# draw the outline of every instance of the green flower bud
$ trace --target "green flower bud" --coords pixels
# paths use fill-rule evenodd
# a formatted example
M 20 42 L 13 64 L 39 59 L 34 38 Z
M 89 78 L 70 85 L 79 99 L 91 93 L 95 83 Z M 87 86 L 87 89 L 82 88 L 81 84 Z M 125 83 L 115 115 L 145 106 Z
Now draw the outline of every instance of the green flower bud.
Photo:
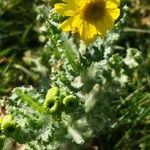
M 59 96 L 60 92 L 59 88 L 57 87 L 51 87 L 53 88 L 49 89 L 46 95 L 44 104 L 44 108 L 45 108 L 47 112 L 51 113 L 55 113 L 59 110 L 60 100 L 58 96 Z
M 20 126 L 15 122 L 14 121 L 11 115 L 8 115 L 4 117 L 1 124 L 2 136 L 0 136 L 0 147 L 2 147 L 6 137 L 10 137 L 12 138 L 19 143 L 22 144 L 29 140 L 29 134 L 23 130 L 22 130 Z
M 49 99 L 44 102 L 44 108 L 45 108 L 47 112 L 51 113 L 55 113 L 58 112 L 60 104 L 60 100 L 59 97 L 55 96 L 53 98 Z
M 6 135 L 7 136 L 11 136 L 12 138 L 12 136 L 15 132 L 18 127 L 17 125 L 13 120 L 12 116 L 10 115 L 8 115 L 4 117 L 2 122 L 1 125 L 1 129 L 2 133 Z
M 66 96 L 63 100 L 63 103 L 65 107 L 65 110 L 73 111 L 78 108 L 79 104 L 79 102 L 76 96 L 72 95 L 70 95 Z
M 45 100 L 48 101 L 52 99 L 53 99 L 53 97 L 57 96 L 61 93 L 60 92 L 58 87 L 51 87 L 53 88 L 49 89 L 46 95 Z

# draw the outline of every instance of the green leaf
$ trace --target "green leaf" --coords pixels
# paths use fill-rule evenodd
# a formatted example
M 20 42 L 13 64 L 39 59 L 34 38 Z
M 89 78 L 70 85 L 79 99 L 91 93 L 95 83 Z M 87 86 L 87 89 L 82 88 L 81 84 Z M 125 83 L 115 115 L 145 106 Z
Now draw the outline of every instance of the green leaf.
M 76 59 L 75 54 L 72 49 L 71 44 L 70 42 L 64 42 L 65 53 L 68 60 L 70 64 L 76 72 L 80 71 L 77 69 L 79 69 L 75 61 Z
M 26 102 L 36 110 L 41 113 L 45 113 L 45 111 L 43 107 L 37 102 L 37 100 L 32 98 L 31 96 L 24 93 L 22 93 L 22 91 L 18 89 L 16 89 L 16 93 L 22 100 Z

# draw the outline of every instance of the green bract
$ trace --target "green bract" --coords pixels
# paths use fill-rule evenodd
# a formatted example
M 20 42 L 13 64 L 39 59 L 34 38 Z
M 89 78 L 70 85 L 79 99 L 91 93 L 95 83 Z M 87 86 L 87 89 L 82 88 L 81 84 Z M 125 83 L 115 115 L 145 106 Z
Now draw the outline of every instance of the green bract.
M 76 96 L 72 95 L 70 95 L 66 96 L 63 100 L 63 103 L 65 107 L 65 110 L 73 111 L 79 106 L 79 102 Z

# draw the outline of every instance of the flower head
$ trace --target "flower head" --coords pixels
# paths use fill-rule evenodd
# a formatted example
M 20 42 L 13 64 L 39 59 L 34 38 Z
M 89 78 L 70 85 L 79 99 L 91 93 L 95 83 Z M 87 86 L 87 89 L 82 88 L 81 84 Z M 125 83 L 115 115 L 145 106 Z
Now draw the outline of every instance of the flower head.
M 53 99 L 46 100 L 44 103 L 44 108 L 45 108 L 47 112 L 52 114 L 58 112 L 60 109 L 59 110 L 60 106 L 60 101 L 59 97 L 55 96 L 54 98 L 53 96 Z
M 17 130 L 18 128 L 19 130 L 19 125 L 14 121 L 11 115 L 8 115 L 4 117 L 1 124 L 1 129 L 2 133 L 6 135 L 7 136 L 11 137 L 14 136 Z
M 69 31 L 73 32 L 76 31 L 79 35 L 82 40 L 87 44 L 94 41 L 97 37 L 97 36 L 104 37 L 106 34 L 107 30 L 108 30 L 112 29 L 114 22 L 118 17 L 120 14 L 119 6 L 120 4 L 120 0 L 62 0 L 65 2 L 63 3 L 59 3 L 55 5 L 55 10 L 60 14 L 66 16 L 68 16 L 68 19 L 63 22 L 60 27 L 63 31 L 67 32 Z
M 47 101 L 53 99 L 53 97 L 58 96 L 59 96 L 60 92 L 58 87 L 53 87 L 49 89 L 46 95 L 45 100 Z
M 60 91 L 58 87 L 51 87 L 53 88 L 49 89 L 46 95 L 45 99 L 44 104 L 43 103 L 45 110 L 46 108 L 46 111 L 50 113 L 54 113 L 58 112 L 60 104 L 60 98 L 59 97 Z
M 63 100 L 63 103 L 65 107 L 65 110 L 72 111 L 73 111 L 78 108 L 79 104 L 79 102 L 76 96 L 72 95 L 70 95 L 66 96 Z

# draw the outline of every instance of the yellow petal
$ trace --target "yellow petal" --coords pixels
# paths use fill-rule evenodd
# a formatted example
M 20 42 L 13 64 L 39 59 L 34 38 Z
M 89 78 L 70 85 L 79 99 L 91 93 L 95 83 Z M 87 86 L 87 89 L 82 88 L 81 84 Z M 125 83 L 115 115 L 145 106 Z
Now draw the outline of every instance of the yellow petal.
M 95 26 L 86 22 L 87 21 L 82 21 L 82 24 L 80 24 L 79 29 L 80 38 L 87 44 L 91 43 L 92 42 L 96 39 L 97 35 L 97 31 Z
M 74 9 L 69 5 L 68 5 L 61 3 L 57 3 L 59 4 L 55 4 L 54 9 L 60 14 L 66 16 L 74 16 L 76 13 L 76 9 Z
M 101 20 L 97 22 L 96 25 L 98 31 L 98 35 L 100 35 L 100 37 L 104 37 L 106 34 L 107 29 L 106 26 L 105 26 L 103 21 Z
M 72 5 L 72 7 L 79 6 L 81 6 L 81 3 L 83 3 L 83 0 L 63 0 L 67 5 L 70 4 L 68 5 Z
M 66 32 L 71 31 L 72 27 L 72 23 L 73 17 L 70 17 L 70 18 L 64 21 L 60 26 L 61 29 Z
M 112 9 L 108 10 L 108 12 L 111 16 L 113 19 L 114 20 L 115 20 L 119 17 L 120 13 L 120 9 L 116 8 L 117 9 Z
M 114 21 L 110 14 L 108 13 L 107 12 L 103 18 L 103 21 L 106 28 L 111 29 L 113 27 Z
M 112 29 L 114 22 L 113 18 L 112 17 L 109 13 L 106 13 L 104 17 L 99 21 L 98 22 L 97 26 L 98 30 L 98 32 L 102 38 L 103 37 L 106 35 L 107 30 L 108 30 Z
M 60 26 L 61 29 L 66 32 L 73 30 L 75 29 L 73 28 L 77 28 L 79 25 L 80 21 L 80 17 L 78 14 L 77 16 L 71 17 L 64 21 Z
M 120 6 L 120 0 L 106 0 L 106 9 L 118 8 L 116 7 Z
M 66 3 L 59 3 L 55 4 L 54 9 L 60 14 L 66 16 L 74 16 L 77 12 L 79 7 L 82 0 L 62 0 Z

